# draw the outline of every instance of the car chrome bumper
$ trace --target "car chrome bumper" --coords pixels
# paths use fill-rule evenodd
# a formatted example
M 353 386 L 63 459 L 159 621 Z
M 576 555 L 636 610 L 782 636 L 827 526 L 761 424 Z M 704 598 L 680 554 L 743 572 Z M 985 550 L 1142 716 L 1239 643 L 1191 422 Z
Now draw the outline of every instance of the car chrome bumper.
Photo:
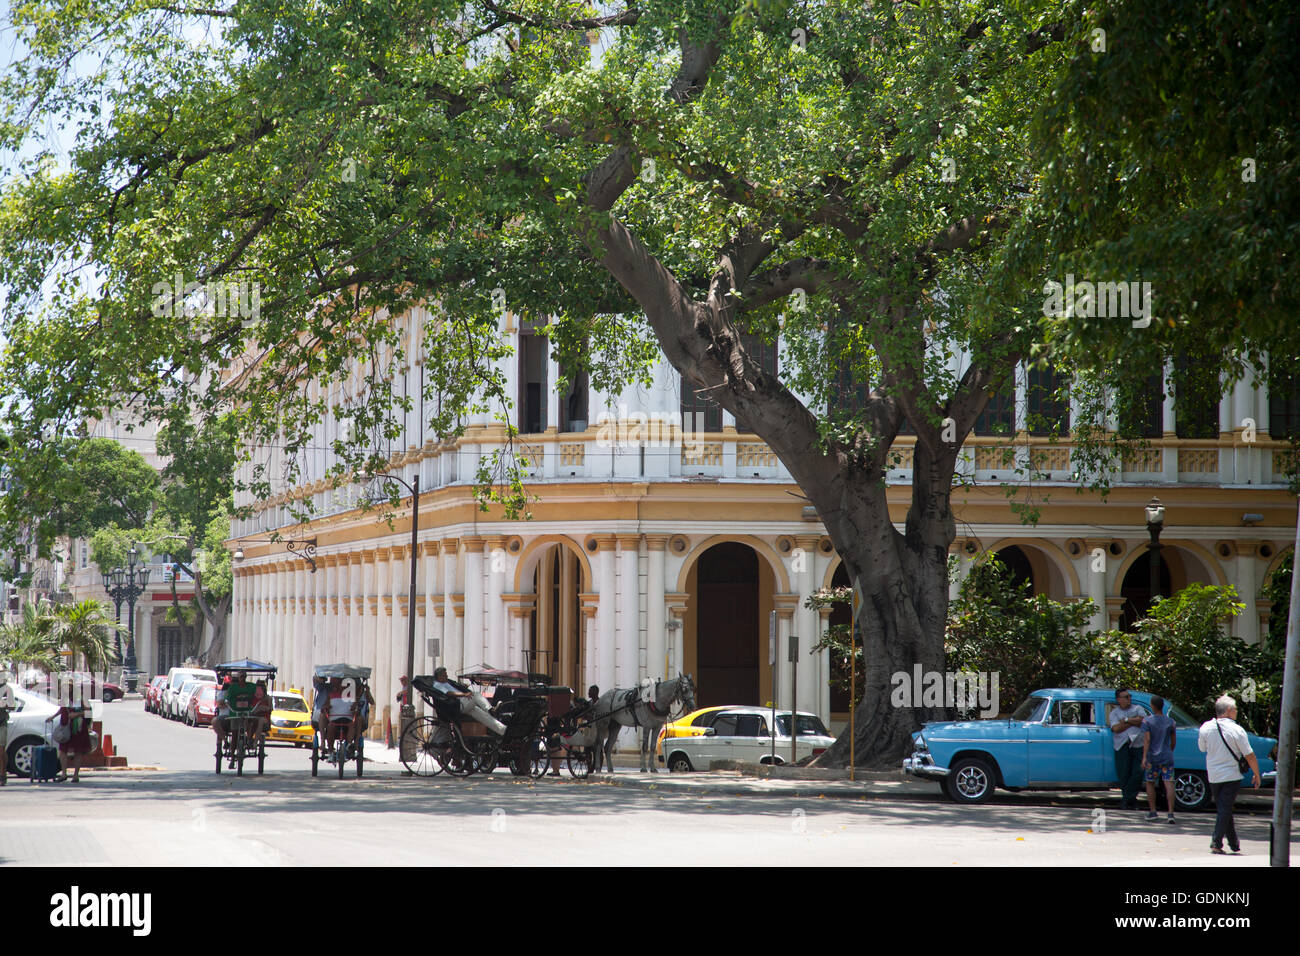
M 927 753 L 921 753 L 904 758 L 902 768 L 905 773 L 928 779 L 939 780 L 945 779 L 949 772 L 947 768 L 936 766 L 932 757 Z

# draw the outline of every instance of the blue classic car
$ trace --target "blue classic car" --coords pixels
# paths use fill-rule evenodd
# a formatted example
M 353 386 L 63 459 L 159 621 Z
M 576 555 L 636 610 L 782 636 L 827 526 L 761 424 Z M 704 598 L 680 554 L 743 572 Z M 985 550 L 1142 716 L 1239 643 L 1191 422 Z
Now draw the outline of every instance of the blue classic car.
M 903 761 L 904 772 L 939 781 L 953 801 L 978 804 L 989 799 L 995 789 L 1076 790 L 1107 789 L 1118 785 L 1109 715 L 1115 704 L 1115 691 L 1101 688 L 1055 688 L 1036 691 L 1008 718 L 928 723 L 913 735 L 914 752 Z M 1170 701 L 1164 711 L 1176 721 L 1175 766 L 1175 797 L 1181 809 L 1197 809 L 1210 803 L 1210 792 L 1206 771 L 1206 755 L 1198 749 L 1199 722 Z M 1275 778 L 1276 740 L 1250 734 L 1250 744 L 1257 756 L 1264 785 L 1271 785 Z M 1132 692 L 1133 704 L 1150 713 L 1150 693 Z

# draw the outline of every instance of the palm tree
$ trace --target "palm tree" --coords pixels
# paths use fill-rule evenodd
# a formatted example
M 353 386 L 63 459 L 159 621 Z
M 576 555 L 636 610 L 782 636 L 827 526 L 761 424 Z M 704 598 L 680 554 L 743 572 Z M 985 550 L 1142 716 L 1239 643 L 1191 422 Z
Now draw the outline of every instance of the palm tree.
M 92 598 L 80 602 L 58 606 L 51 616 L 50 635 L 57 647 L 63 648 L 85 658 L 89 671 L 104 671 L 110 663 L 116 663 L 116 655 L 111 642 L 111 632 L 125 630 L 126 626 L 107 616 L 107 607 Z
M 60 666 L 59 643 L 53 636 L 53 620 L 48 611 L 48 604 L 27 603 L 23 607 L 21 620 L 0 624 L 0 660 L 7 660 L 13 668 L 25 665 L 51 672 Z

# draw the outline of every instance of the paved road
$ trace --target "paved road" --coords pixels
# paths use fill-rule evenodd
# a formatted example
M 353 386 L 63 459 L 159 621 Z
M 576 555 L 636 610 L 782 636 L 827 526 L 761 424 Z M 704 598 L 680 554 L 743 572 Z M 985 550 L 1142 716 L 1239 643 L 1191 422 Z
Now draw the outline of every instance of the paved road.
M 1268 813 L 1262 800 L 1238 822 L 1247 853 L 1240 858 L 1208 855 L 1210 815 L 1183 815 L 1179 825 L 1147 824 L 1139 814 L 1121 813 L 1094 797 L 1008 795 L 987 806 L 959 807 L 928 791 L 897 797 L 851 795 L 841 788 L 796 785 L 799 793 L 754 780 L 751 793 L 711 791 L 713 776 L 691 775 L 690 786 L 623 773 L 619 781 L 519 780 L 505 773 L 465 780 L 406 778 L 395 764 L 367 763 L 365 779 L 310 778 L 304 751 L 283 750 L 273 753 L 265 776 L 216 776 L 210 766 L 210 732 L 169 724 L 128 702 L 106 707 L 106 725 L 134 764 L 163 765 L 167 770 L 85 773 L 81 785 L 16 783 L 0 792 L 0 864 L 327 865 L 343 860 L 365 865 L 399 866 L 462 863 L 644 864 L 975 865 L 1264 866 L 1267 862 Z M 732 791 L 750 784 L 718 777 Z

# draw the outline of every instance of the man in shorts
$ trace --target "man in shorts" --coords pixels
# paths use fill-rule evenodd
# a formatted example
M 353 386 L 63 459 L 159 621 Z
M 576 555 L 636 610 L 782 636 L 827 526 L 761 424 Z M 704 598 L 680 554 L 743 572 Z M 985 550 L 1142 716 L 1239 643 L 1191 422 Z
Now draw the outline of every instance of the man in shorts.
M 1151 703 L 1153 713 L 1142 721 L 1143 741 L 1142 767 L 1144 774 L 1149 810 L 1146 819 L 1151 822 L 1159 819 L 1156 807 L 1156 781 L 1164 782 L 1168 808 L 1167 824 L 1176 823 L 1174 812 L 1175 801 L 1174 764 L 1173 752 L 1176 741 L 1176 733 L 1174 721 L 1164 713 L 1165 700 L 1158 696 L 1152 696 Z

